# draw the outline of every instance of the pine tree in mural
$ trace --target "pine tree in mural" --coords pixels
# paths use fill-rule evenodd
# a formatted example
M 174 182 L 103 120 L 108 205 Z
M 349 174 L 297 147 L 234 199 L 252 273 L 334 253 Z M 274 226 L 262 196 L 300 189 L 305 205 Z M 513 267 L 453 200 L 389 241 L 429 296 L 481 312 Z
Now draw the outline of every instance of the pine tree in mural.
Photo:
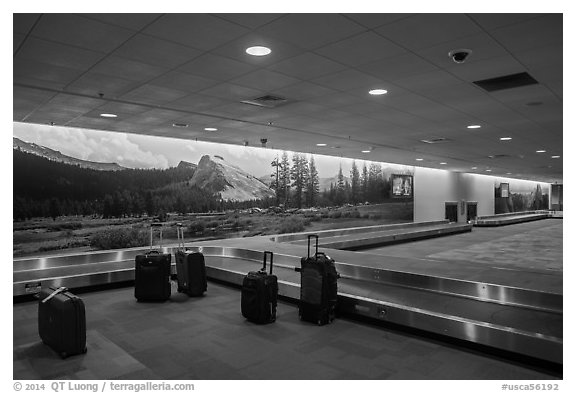
M 314 156 L 311 156 L 309 164 L 308 173 L 308 178 L 306 192 L 306 200 L 307 206 L 312 207 L 316 204 L 318 195 L 320 190 L 319 189 L 319 177 L 318 172 L 316 168 L 314 160 Z
M 365 161 L 364 163 L 362 173 L 360 181 L 361 195 L 361 200 L 363 201 L 367 201 L 368 199 L 368 171 Z
M 296 208 L 301 208 L 303 203 L 304 195 L 308 180 L 308 163 L 306 157 L 302 154 L 294 153 L 292 159 L 291 177 L 292 181 L 291 185 L 294 189 L 293 203 Z
M 345 199 L 345 183 L 341 165 L 340 164 L 337 180 L 335 195 L 335 201 L 337 205 L 341 205 L 344 203 Z
M 350 175 L 351 180 L 350 187 L 350 199 L 352 204 L 357 204 L 360 200 L 361 187 L 360 186 L 360 174 L 356 165 L 356 161 L 353 161 L 351 170 Z
M 285 206 L 287 206 L 290 199 L 290 184 L 291 176 L 290 165 L 287 152 L 284 150 L 280 164 L 279 175 L 278 187 L 279 191 L 279 199 L 281 203 Z

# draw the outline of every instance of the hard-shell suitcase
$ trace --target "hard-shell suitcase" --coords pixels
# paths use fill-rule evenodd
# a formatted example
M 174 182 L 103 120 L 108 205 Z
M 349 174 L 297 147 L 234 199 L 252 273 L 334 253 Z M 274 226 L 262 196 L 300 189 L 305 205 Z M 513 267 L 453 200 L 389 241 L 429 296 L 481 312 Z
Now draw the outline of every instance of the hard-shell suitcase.
M 48 288 L 41 290 L 39 294 L 38 321 L 38 328 L 40 337 L 43 342 L 54 350 L 63 358 L 78 354 L 82 354 L 87 352 L 86 343 L 86 325 L 85 306 L 83 300 L 69 292 L 64 286 L 59 288 Z
M 169 299 L 171 294 L 171 283 L 170 279 L 171 273 L 171 253 L 163 253 L 157 249 L 152 249 L 154 228 L 158 228 L 160 233 L 160 243 L 162 238 L 162 231 L 161 224 L 157 223 L 152 223 L 150 233 L 150 250 L 146 253 L 137 255 L 135 259 L 135 286 L 134 295 L 138 301 L 165 301 Z
M 251 271 L 244 277 L 241 292 L 241 307 L 242 315 L 250 321 L 262 324 L 274 322 L 276 319 L 276 315 L 278 291 L 278 285 L 277 276 L 272 274 L 273 264 L 273 253 L 265 250 L 264 255 L 263 268 L 258 271 Z M 270 273 L 266 273 L 266 265 L 267 255 L 270 255 Z
M 200 252 L 194 252 L 186 250 L 184 243 L 184 228 L 178 223 L 177 230 L 179 246 L 175 253 L 177 281 L 178 287 L 178 292 L 183 292 L 191 296 L 202 296 L 207 290 L 207 281 L 204 255 Z
M 301 267 L 296 271 L 300 271 L 301 279 L 299 310 L 300 319 L 322 325 L 330 323 L 334 320 L 337 302 L 337 280 L 339 276 L 335 267 L 334 260 L 324 253 L 318 251 L 318 235 L 308 235 L 308 250 L 307 257 L 301 258 Z M 316 237 L 316 250 L 314 255 L 310 257 L 310 238 Z

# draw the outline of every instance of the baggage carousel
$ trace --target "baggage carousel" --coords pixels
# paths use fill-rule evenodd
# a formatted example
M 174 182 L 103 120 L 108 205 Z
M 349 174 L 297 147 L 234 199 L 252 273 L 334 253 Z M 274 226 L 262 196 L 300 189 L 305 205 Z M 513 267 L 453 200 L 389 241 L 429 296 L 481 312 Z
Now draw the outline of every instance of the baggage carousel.
M 341 276 L 338 283 L 339 297 L 338 312 L 343 315 L 354 315 L 458 339 L 556 364 L 562 364 L 563 324 L 563 297 L 561 291 L 542 289 L 562 285 L 562 276 L 554 275 L 521 276 L 518 272 L 502 270 L 493 282 L 427 274 L 425 269 L 398 269 L 393 266 L 409 266 L 408 260 L 340 250 L 330 250 L 329 254 L 337 261 L 336 267 Z M 17 298 L 37 292 L 42 286 L 65 286 L 69 288 L 85 288 L 134 280 L 134 257 L 147 248 L 128 249 L 36 258 L 15 259 L 13 263 L 13 296 Z M 279 295 L 289 300 L 298 301 L 300 275 L 293 269 L 300 265 L 300 257 L 306 254 L 306 246 L 290 243 L 280 243 L 267 237 L 245 239 L 230 239 L 192 244 L 189 248 L 205 254 L 208 278 L 239 286 L 245 274 L 261 267 L 264 250 L 274 251 L 274 271 L 279 281 Z M 175 253 L 176 247 L 163 247 L 164 252 Z M 521 286 L 510 285 L 505 282 L 527 283 Z

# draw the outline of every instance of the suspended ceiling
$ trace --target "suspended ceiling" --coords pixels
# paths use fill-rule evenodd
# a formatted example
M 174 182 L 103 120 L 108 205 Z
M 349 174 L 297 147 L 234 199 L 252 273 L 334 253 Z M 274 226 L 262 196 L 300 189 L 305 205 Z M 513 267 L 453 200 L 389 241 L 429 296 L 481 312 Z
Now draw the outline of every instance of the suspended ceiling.
M 266 147 L 460 171 L 562 183 L 563 14 L 14 14 L 13 117 L 14 122 L 46 124 L 256 146 L 267 140 Z M 538 83 L 488 92 L 472 82 L 526 72 Z M 241 102 L 268 95 L 286 100 L 274 109 Z M 473 51 L 463 64 L 456 64 L 447 54 L 462 47 Z M 244 51 L 252 45 L 268 46 L 272 51 L 269 56 L 253 57 Z M 368 91 L 379 87 L 389 92 L 379 96 L 369 95 Z M 102 118 L 103 113 L 116 114 L 115 118 Z M 218 128 L 216 132 L 204 131 L 206 127 Z M 468 125 L 482 126 L 469 130 Z

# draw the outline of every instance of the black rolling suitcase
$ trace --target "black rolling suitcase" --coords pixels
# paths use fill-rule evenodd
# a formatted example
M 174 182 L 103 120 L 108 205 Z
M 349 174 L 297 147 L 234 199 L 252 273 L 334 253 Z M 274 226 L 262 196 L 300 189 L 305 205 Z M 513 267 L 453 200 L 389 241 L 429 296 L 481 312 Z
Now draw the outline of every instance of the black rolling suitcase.
M 207 290 L 207 282 L 204 255 L 200 252 L 194 252 L 186 250 L 184 243 L 184 229 L 181 224 L 178 224 L 177 231 L 179 246 L 175 254 L 178 291 L 188 294 L 190 296 L 202 296 Z
M 171 283 L 170 279 L 171 273 L 171 253 L 162 253 L 161 250 L 152 249 L 154 232 L 154 228 L 159 228 L 160 243 L 162 239 L 162 231 L 161 224 L 157 223 L 152 223 L 150 231 L 150 250 L 146 253 L 137 255 L 135 259 L 135 288 L 134 295 L 138 301 L 165 301 L 169 299 L 171 294 Z
M 299 310 L 300 319 L 322 325 L 330 323 L 334 320 L 337 301 L 337 284 L 338 274 L 335 268 L 334 260 L 322 252 L 318 252 L 318 235 L 308 235 L 308 256 L 301 259 L 301 267 L 296 271 L 300 271 L 301 279 Z M 316 250 L 314 255 L 310 257 L 310 238 L 316 237 Z
M 241 292 L 241 307 L 242 315 L 250 321 L 262 324 L 274 322 L 276 319 L 276 315 L 278 291 L 278 285 L 277 276 L 272 274 L 273 264 L 273 253 L 265 250 L 264 255 L 263 269 L 256 271 L 251 271 L 244 277 Z M 266 258 L 270 254 L 270 273 L 266 273 Z
M 86 325 L 85 306 L 83 300 L 69 292 L 64 286 L 57 289 L 55 288 L 44 289 L 39 293 L 38 322 L 38 328 L 40 337 L 44 344 L 48 345 L 54 350 L 63 358 L 78 354 L 82 354 L 87 352 L 86 343 Z

